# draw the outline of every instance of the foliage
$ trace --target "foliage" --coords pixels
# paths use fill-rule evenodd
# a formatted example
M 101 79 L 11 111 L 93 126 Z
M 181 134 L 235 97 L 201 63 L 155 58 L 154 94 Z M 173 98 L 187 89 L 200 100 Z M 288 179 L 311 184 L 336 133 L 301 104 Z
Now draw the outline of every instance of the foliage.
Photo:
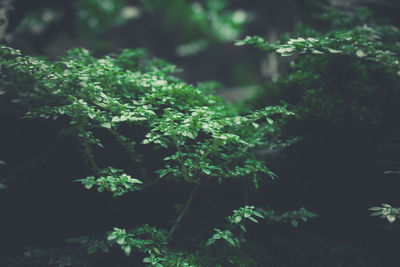
M 99 174 L 103 176 L 97 178 L 90 176 L 84 179 L 79 179 L 75 181 L 82 182 L 87 189 L 91 189 L 94 185 L 98 186 L 98 192 L 108 191 L 113 193 L 113 196 L 120 196 L 130 191 L 141 190 L 136 184 L 143 184 L 140 180 L 133 178 L 129 175 L 125 174 L 122 170 L 118 170 L 111 167 L 107 167 L 109 168 L 103 170 L 99 170 Z
M 32 38 L 43 36 L 57 28 L 59 33 L 63 31 L 68 34 L 77 35 L 80 41 L 85 41 L 92 49 L 103 50 L 109 48 L 111 44 L 100 35 L 147 15 L 153 15 L 152 21 L 161 17 L 163 24 L 167 25 L 168 31 L 175 35 L 180 44 L 176 52 L 181 56 L 193 55 L 205 49 L 211 44 L 229 42 L 238 38 L 244 26 L 250 20 L 250 14 L 242 9 L 234 10 L 229 10 L 229 2 L 225 0 L 189 1 L 177 0 L 170 1 L 144 0 L 135 2 L 124 0 L 77 0 L 62 4 L 41 3 L 32 10 L 28 11 L 15 30 L 17 44 L 25 46 L 22 40 L 26 34 Z
M 212 237 L 207 240 L 206 246 L 213 244 L 216 240 L 224 240 L 228 242 L 231 246 L 236 247 L 240 247 L 240 243 L 245 240 L 242 234 L 247 232 L 245 225 L 246 219 L 251 221 L 257 224 L 259 219 L 264 219 L 270 221 L 268 222 L 285 223 L 290 222 L 293 227 L 297 227 L 300 219 L 306 223 L 308 219 L 317 217 L 317 215 L 302 208 L 297 211 L 295 210 L 289 211 L 279 215 L 273 210 L 266 210 L 259 208 L 257 209 L 253 206 L 246 206 L 235 210 L 233 210 L 233 215 L 227 217 L 228 225 L 226 226 L 227 230 L 221 230 L 217 228 L 214 228 L 215 233 Z
M 107 239 L 110 245 L 116 244 L 119 245 L 126 255 L 130 255 L 133 249 L 146 255 L 143 259 L 143 263 L 144 263 L 150 266 L 155 266 L 159 267 L 164 266 L 182 266 L 195 267 L 200 265 L 195 264 L 196 259 L 189 255 L 188 256 L 183 253 L 171 250 L 167 247 L 168 241 L 168 233 L 165 231 L 159 230 L 154 227 L 144 225 L 133 230 L 127 231 L 123 229 L 115 228 L 110 232 L 108 234 Z
M 3 73 L 3 84 L 12 84 L 21 96 L 20 100 L 30 108 L 25 117 L 37 117 L 58 120 L 63 126 L 65 134 L 73 134 L 80 139 L 87 160 L 96 172 L 102 175 L 108 172 L 108 182 L 119 171 L 111 168 L 105 171 L 100 171 L 94 159 L 93 146 L 103 147 L 102 140 L 95 136 L 101 131 L 107 131 L 125 148 L 135 167 L 142 160 L 141 156 L 134 152 L 136 147 L 143 146 L 159 150 L 164 149 L 171 153 L 163 160 L 167 163 L 158 172 L 162 178 L 167 175 L 190 182 L 198 182 L 203 178 L 216 178 L 220 181 L 225 178 L 236 177 L 249 177 L 257 187 L 260 172 L 272 176 L 272 172 L 260 161 L 256 159 L 252 151 L 266 144 L 264 136 L 274 131 L 270 117 L 276 114 L 292 114 L 281 107 L 270 107 L 242 116 L 237 115 L 231 107 L 222 103 L 222 100 L 212 95 L 204 95 L 200 89 L 186 85 L 168 74 L 174 70 L 173 66 L 155 63 L 151 65 L 144 65 L 135 70 L 124 70 L 121 65 L 135 59 L 138 53 L 126 52 L 115 58 L 107 57 L 95 60 L 86 50 L 72 50 L 61 62 L 51 63 L 46 61 L 20 55 L 18 51 L 3 47 L 2 55 L 6 60 L 2 61 Z M 135 140 L 121 133 L 122 126 L 137 126 L 142 140 Z M 160 180 L 152 174 L 141 173 L 140 179 L 146 184 L 151 180 Z M 32 88 L 19 86 L 27 80 L 32 80 Z M 18 77 L 9 81 L 11 71 L 15 72 Z M 81 181 L 87 183 L 94 182 L 93 177 Z M 123 176 L 132 183 L 139 183 L 128 179 Z
M 210 43 L 219 42 L 225 42 L 232 41 L 238 38 L 241 31 L 245 24 L 249 19 L 249 13 L 241 9 L 232 11 L 228 9 L 229 1 L 223 0 L 209 0 L 194 2 L 189 1 L 175 0 L 167 2 L 158 0 L 142 0 L 145 5 L 150 11 L 159 13 L 168 26 L 175 29 L 175 33 L 180 33 L 180 38 L 184 43 L 177 48 L 177 53 L 182 56 L 186 56 L 194 54 L 206 48 Z
M 79 41 L 87 43 L 87 45 L 96 49 L 105 49 L 110 46 L 110 42 L 100 39 L 100 35 L 125 24 L 130 21 L 136 19 L 140 16 L 141 10 L 135 6 L 129 5 L 129 1 L 123 0 L 102 0 L 98 1 L 88 0 L 76 0 L 63 3 L 52 3 L 48 1 L 36 1 L 34 5 L 27 1 L 20 1 L 16 4 L 19 12 L 25 12 L 24 16 L 17 23 L 16 27 L 12 33 L 12 43 L 26 49 L 35 49 L 35 42 L 41 43 L 41 39 L 51 36 L 55 39 L 68 37 L 73 38 L 78 38 Z M 31 42 L 25 43 L 24 41 L 29 38 Z
M 294 114 L 281 106 L 272 106 L 241 115 L 231 105 L 209 92 L 209 85 L 205 84 L 198 87 L 186 84 L 173 76 L 175 67 L 161 60 L 146 60 L 142 50 L 124 50 L 121 54 L 94 58 L 86 49 L 73 49 L 58 61 L 54 62 L 39 58 L 22 55 L 20 51 L 3 46 L 0 50 L 3 59 L 1 63 L 1 90 L 5 91 L 5 96 L 17 105 L 27 110 L 25 119 L 49 120 L 59 129 L 63 136 L 71 136 L 80 141 L 83 156 L 92 171 L 92 175 L 79 180 L 88 190 L 96 185 L 98 192 L 109 191 L 115 197 L 124 195 L 130 192 L 155 186 L 161 182 L 191 183 L 196 184 L 185 207 L 169 233 L 147 225 L 129 230 L 117 228 L 107 234 L 107 243 L 94 241 L 87 237 L 70 240 L 81 243 L 88 248 L 89 253 L 108 250 L 109 245 L 118 244 L 128 256 L 134 250 L 146 254 L 143 261 L 151 266 L 195 266 L 190 260 L 186 261 L 184 256 L 168 248 L 167 244 L 188 208 L 195 190 L 200 183 L 210 179 L 220 183 L 238 179 L 257 188 L 266 177 L 274 178 L 275 174 L 253 153 L 270 145 L 268 138 L 272 138 L 279 130 L 277 119 Z M 230 224 L 244 228 L 237 218 L 246 218 L 253 221 L 263 216 L 250 205 L 233 212 L 235 217 L 229 217 Z M 111 160 L 107 161 L 102 160 L 111 146 L 121 148 L 127 161 L 123 163 Z M 229 231 L 217 233 L 229 242 L 234 243 Z
M 380 207 L 372 207 L 368 209 L 371 211 L 373 211 L 373 213 L 371 213 L 371 216 L 379 216 L 380 218 L 384 218 L 388 220 L 391 224 L 392 223 L 399 217 L 400 213 L 400 208 L 395 208 L 388 204 L 382 204 L 382 206 Z
M 296 110 L 299 117 L 310 116 L 322 116 L 336 120 L 340 120 L 345 112 L 357 121 L 380 122 L 384 116 L 377 118 L 378 114 L 386 113 L 394 105 L 387 96 L 394 96 L 397 91 L 396 82 L 400 77 L 400 65 L 398 60 L 399 48 L 396 41 L 400 33 L 396 27 L 389 25 L 381 25 L 371 22 L 363 25 L 332 28 L 327 33 L 321 33 L 304 26 L 295 38 L 284 38 L 276 43 L 270 44 L 261 37 L 248 37 L 242 41 L 238 41 L 237 46 L 246 44 L 253 45 L 267 52 L 275 51 L 282 56 L 289 56 L 298 55 L 294 60 L 288 74 L 280 79 L 275 86 L 280 88 L 282 98 L 291 104 L 297 105 Z M 376 109 L 369 112 L 371 106 Z M 384 92 L 381 88 L 386 88 Z M 375 104 L 371 103 L 375 99 Z M 332 73 L 335 69 L 336 73 Z
M 260 212 L 256 211 L 254 206 L 246 206 L 233 211 L 233 215 L 228 217 L 227 219 L 229 223 L 227 226 L 228 230 L 221 230 L 217 228 L 214 228 L 215 233 L 212 237 L 207 240 L 206 246 L 210 245 L 219 239 L 224 240 L 234 247 L 240 247 L 240 242 L 244 239 L 238 237 L 233 234 L 233 231 L 242 230 L 240 231 L 246 232 L 246 228 L 245 228 L 243 219 L 247 219 L 253 222 L 258 223 L 256 217 L 260 218 L 264 218 Z
M 252 103 L 257 107 L 282 102 L 288 103 L 295 113 L 298 120 L 294 125 L 313 125 L 318 129 L 318 123 L 328 124 L 337 128 L 348 128 L 360 132 L 366 129 L 376 128 L 387 129 L 375 133 L 368 141 L 375 154 L 384 151 L 394 151 L 398 146 L 398 129 L 393 115 L 399 112 L 398 100 L 399 95 L 400 65 L 398 58 L 400 48 L 397 41 L 400 35 L 399 29 L 391 25 L 378 24 L 366 10 L 344 15 L 349 18 L 348 25 L 333 23 L 326 32 L 320 32 L 303 25 L 293 37 L 283 36 L 281 40 L 275 43 L 268 43 L 261 37 L 249 37 L 236 43 L 242 45 L 246 44 L 253 45 L 267 52 L 275 52 L 284 57 L 290 57 L 291 62 L 287 74 L 283 76 L 275 83 L 268 83 L 254 98 Z M 322 17 L 331 21 L 342 13 L 337 10 L 326 17 Z
M 300 125 L 312 125 L 314 131 L 324 125 L 328 125 L 333 128 L 347 129 L 348 133 L 353 131 L 357 134 L 357 138 L 364 138 L 362 142 L 375 157 L 368 160 L 376 162 L 376 158 L 399 153 L 399 129 L 396 115 L 399 111 L 400 53 L 399 39 L 400 31 L 397 27 L 380 23 L 368 9 L 359 9 L 348 11 L 324 7 L 325 11 L 315 17 L 327 27 L 319 31 L 304 25 L 300 27 L 298 32 L 291 37 L 284 35 L 281 40 L 275 43 L 270 43 L 260 36 L 248 37 L 236 43 L 238 45 L 252 45 L 266 52 L 275 52 L 283 57 L 290 57 L 291 61 L 288 73 L 275 83 L 270 83 L 254 98 L 253 103 L 257 106 L 274 103 L 281 101 L 287 102 L 295 112 Z M 392 207 L 388 204 L 382 204 L 382 207 L 371 207 L 372 215 L 387 219 L 391 223 L 395 221 L 399 213 L 399 209 Z M 391 167 L 398 166 L 398 159 L 388 160 L 379 161 Z M 295 219 L 294 225 L 298 225 Z
M 270 44 L 265 42 L 263 38 L 259 37 L 248 37 L 242 41 L 235 43 L 238 45 L 251 44 L 268 51 L 275 51 L 282 56 L 291 56 L 295 54 L 305 54 L 309 53 L 314 54 L 337 54 L 363 58 L 368 61 L 374 61 L 385 65 L 387 70 L 395 73 L 399 72 L 399 63 L 396 57 L 398 49 L 393 43 L 396 39 L 399 33 L 398 29 L 392 26 L 379 26 L 369 27 L 365 25 L 360 27 L 356 27 L 351 30 L 334 30 L 329 32 L 322 36 L 318 36 L 318 33 L 310 30 L 306 34 L 313 37 L 304 38 L 300 37 L 291 39 L 285 43 Z
M 88 35 L 94 36 L 126 22 L 130 19 L 136 18 L 139 11 L 134 9 L 132 6 L 128 6 L 126 0 L 103 0 L 99 1 L 87 0 L 80 0 L 75 3 L 77 11 L 76 26 L 79 33 L 84 37 Z

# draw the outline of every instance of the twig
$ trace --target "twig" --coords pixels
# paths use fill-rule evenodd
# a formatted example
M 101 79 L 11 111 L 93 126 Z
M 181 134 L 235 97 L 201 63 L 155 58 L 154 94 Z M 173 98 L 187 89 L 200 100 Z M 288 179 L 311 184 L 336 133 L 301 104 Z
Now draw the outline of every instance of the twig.
M 175 221 L 168 235 L 168 239 L 170 239 L 178 226 L 180 222 L 183 218 L 185 214 L 188 210 L 190 206 L 194 195 L 198 188 L 200 184 L 201 183 L 196 183 L 196 184 L 193 188 L 185 205 L 183 209 L 180 214 Z

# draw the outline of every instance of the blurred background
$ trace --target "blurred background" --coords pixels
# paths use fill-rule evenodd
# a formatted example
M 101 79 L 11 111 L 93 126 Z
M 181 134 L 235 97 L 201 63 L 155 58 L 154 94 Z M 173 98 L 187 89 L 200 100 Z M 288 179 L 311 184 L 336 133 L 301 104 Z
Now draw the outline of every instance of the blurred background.
M 15 0 L 10 2 L 13 7 L 9 15 L 9 23 L 5 37 L 7 43 L 32 55 L 42 55 L 53 58 L 74 47 L 84 47 L 101 55 L 127 48 L 145 48 L 150 56 L 165 59 L 184 70 L 179 76 L 189 83 L 214 80 L 222 83 L 220 94 L 229 99 L 241 99 L 253 93 L 260 84 L 278 79 L 288 62 L 274 54 L 266 54 L 249 47 L 237 47 L 233 44 L 246 36 L 259 35 L 272 42 L 278 41 L 283 34 L 295 31 L 303 24 L 318 28 L 324 27 L 317 18 L 322 9 L 321 5 L 336 7 L 349 10 L 362 6 L 374 9 L 376 15 L 393 23 L 398 23 L 397 9 L 398 5 L 396 1 L 384 0 L 297 0 L 244 1 L 238 0 L 202 0 L 198 1 L 182 0 L 79 0 L 63 1 L 41 0 Z

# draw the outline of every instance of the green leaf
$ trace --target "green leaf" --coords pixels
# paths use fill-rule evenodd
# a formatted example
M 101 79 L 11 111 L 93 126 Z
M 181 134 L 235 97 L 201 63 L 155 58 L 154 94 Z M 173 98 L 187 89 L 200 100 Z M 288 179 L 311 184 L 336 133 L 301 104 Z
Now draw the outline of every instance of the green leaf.
M 381 207 L 372 207 L 367 210 L 374 211 L 378 211 L 382 209 Z
M 242 221 L 242 217 L 240 216 L 236 216 L 234 220 L 235 223 L 238 223 Z
M 217 240 L 213 238 L 209 238 L 206 244 L 204 245 L 207 246 L 208 246 L 212 244 Z
M 153 249 L 157 254 L 161 254 L 160 250 L 156 247 L 153 248 Z
M 132 177 L 129 181 L 133 183 L 142 184 L 143 184 L 143 182 L 137 179 L 133 178 Z
M 230 243 L 233 247 L 236 247 L 236 244 L 232 238 L 226 237 L 228 238 L 225 238 L 226 241 Z
M 93 184 L 89 183 L 87 183 L 84 185 L 86 189 L 91 189 L 93 186 Z
M 114 232 L 110 233 L 107 237 L 107 240 L 111 240 L 109 241 L 116 239 L 117 238 L 117 234 Z
M 111 129 L 111 123 L 109 122 L 105 122 L 107 123 L 102 123 L 101 126 L 108 129 Z
M 390 223 L 393 223 L 396 219 L 397 218 L 393 215 L 389 215 L 388 214 L 387 219 Z
M 128 256 L 131 254 L 131 250 L 132 250 L 130 246 L 127 246 L 123 248 L 124 253 Z
M 204 168 L 202 168 L 202 170 L 205 174 L 210 175 L 211 173 L 212 172 L 208 169 Z
M 125 243 L 125 237 L 120 237 L 116 240 L 117 244 L 121 245 Z
M 256 223 L 258 223 L 258 220 L 252 217 L 249 217 L 247 218 Z
M 366 56 L 365 52 L 363 50 L 359 49 L 356 51 L 356 56 L 360 58 L 362 58 Z

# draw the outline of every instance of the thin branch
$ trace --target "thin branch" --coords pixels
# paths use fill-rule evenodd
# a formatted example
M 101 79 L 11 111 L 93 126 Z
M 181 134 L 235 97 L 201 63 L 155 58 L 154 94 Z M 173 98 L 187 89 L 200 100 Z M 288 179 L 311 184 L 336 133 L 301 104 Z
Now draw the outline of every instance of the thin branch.
M 84 154 L 86 157 L 88 162 L 91 166 L 94 171 L 97 172 L 99 171 L 99 168 L 96 163 L 94 159 L 94 155 L 89 142 L 86 138 L 82 138 L 82 145 L 84 149 Z
M 168 235 L 168 239 L 170 239 L 181 221 L 188 210 L 190 206 L 194 195 L 198 188 L 200 184 L 201 183 L 196 183 L 196 184 L 193 188 L 185 205 L 183 209 L 180 214 L 175 221 Z

